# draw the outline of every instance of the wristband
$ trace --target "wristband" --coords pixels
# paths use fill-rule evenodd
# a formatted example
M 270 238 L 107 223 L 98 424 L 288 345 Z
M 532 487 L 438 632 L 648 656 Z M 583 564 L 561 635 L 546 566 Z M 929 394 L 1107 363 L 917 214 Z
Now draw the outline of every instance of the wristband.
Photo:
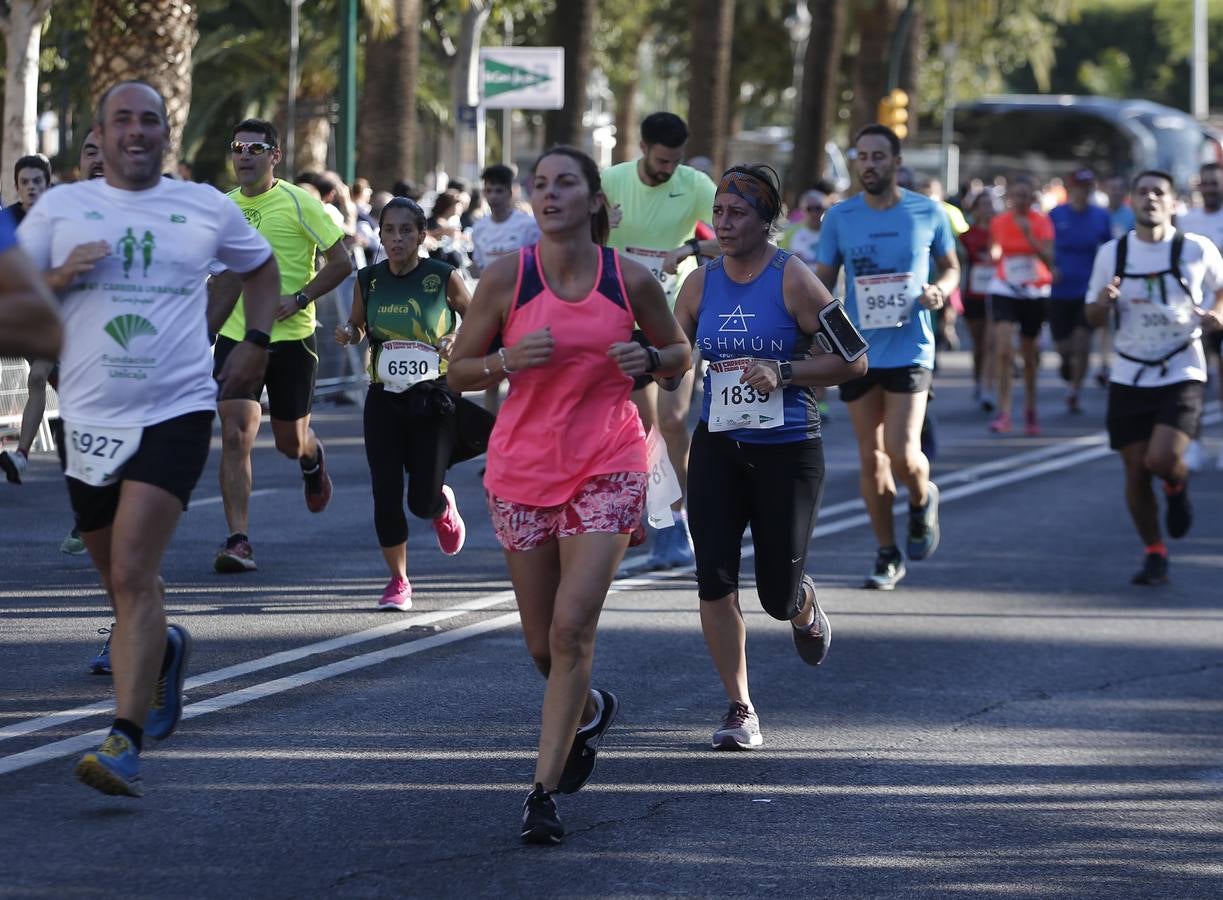
M 502 366 L 503 372 L 506 376 L 513 374 L 517 370 L 513 370 L 508 366 L 507 353 L 506 348 L 502 347 L 497 350 Z
M 693 252 L 693 256 L 698 259 L 701 257 L 700 242 L 698 238 L 694 237 L 684 242 Z
M 652 373 L 659 369 L 661 365 L 661 359 L 660 352 L 654 346 L 646 346 L 645 349 L 648 358 L 645 370 L 646 374 Z
M 264 349 L 268 348 L 270 344 L 270 336 L 268 333 L 254 329 L 247 329 L 243 340 Z

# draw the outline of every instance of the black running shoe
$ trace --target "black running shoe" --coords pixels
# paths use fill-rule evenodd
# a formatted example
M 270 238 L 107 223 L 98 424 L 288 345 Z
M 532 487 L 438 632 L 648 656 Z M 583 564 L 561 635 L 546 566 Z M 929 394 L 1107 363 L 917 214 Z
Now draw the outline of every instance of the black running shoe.
M 1135 585 L 1159 585 L 1166 584 L 1168 580 L 1168 561 L 1165 555 L 1158 553 L 1147 553 L 1144 559 L 1142 569 L 1132 577 L 1131 583 Z
M 880 548 L 871 574 L 867 576 L 864 585 L 867 589 L 888 590 L 893 590 L 898 582 L 905 576 L 906 572 L 902 556 L 897 549 Z
M 556 805 L 549 793 L 538 782 L 525 799 L 523 807 L 521 838 L 524 843 L 532 844 L 555 845 L 560 843 L 564 835 L 564 828 L 559 818 Z
M 1172 538 L 1178 539 L 1186 535 L 1192 526 L 1193 516 L 1192 504 L 1189 499 L 1186 485 L 1182 484 L 1179 490 L 1174 493 L 1167 493 L 1167 487 L 1165 486 L 1167 504 L 1165 522 L 1168 535 Z
M 602 710 L 593 726 L 577 732 L 564 769 L 558 783 L 557 792 L 567 794 L 575 793 L 586 783 L 593 771 L 600 741 L 614 720 L 619 708 L 618 699 L 610 691 L 597 690 L 603 701 Z

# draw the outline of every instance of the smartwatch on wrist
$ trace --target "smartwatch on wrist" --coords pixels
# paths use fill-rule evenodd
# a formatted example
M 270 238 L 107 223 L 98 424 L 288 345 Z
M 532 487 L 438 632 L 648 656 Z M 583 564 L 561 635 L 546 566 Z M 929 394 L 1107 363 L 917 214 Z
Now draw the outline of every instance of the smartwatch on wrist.
M 786 387 L 790 385 L 792 381 L 792 362 L 783 360 L 778 362 L 778 367 L 781 387 Z
M 660 352 L 654 346 L 645 346 L 648 358 L 647 365 L 645 371 L 647 374 L 655 372 L 661 365 L 661 359 Z
M 245 334 L 243 340 L 264 349 L 268 348 L 270 344 L 270 336 L 268 333 L 254 329 L 248 329 Z
M 313 301 L 302 291 L 298 291 L 295 295 L 295 300 L 300 311 L 301 310 L 305 310 L 308 305 Z
M 699 259 L 701 255 L 700 242 L 698 238 L 694 237 L 684 243 L 693 251 L 693 257 Z

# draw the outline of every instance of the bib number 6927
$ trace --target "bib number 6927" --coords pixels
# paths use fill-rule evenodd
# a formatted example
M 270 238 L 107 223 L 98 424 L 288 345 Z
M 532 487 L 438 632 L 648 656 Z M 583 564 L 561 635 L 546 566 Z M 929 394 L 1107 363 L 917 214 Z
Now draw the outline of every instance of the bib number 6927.
M 77 425 L 65 421 L 66 455 L 66 475 L 94 486 L 104 486 L 114 483 L 124 464 L 134 456 L 139 447 L 143 432 L 141 427 L 129 428 Z

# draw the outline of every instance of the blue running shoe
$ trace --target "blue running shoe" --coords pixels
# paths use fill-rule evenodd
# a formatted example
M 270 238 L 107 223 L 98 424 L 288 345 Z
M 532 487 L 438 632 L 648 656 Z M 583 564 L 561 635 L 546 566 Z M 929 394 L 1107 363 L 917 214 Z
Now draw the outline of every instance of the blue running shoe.
M 80 759 L 75 768 L 75 775 L 79 781 L 107 795 L 141 797 L 143 792 L 139 768 L 139 754 L 128 738 L 120 732 L 112 730 L 97 750 L 86 754 Z
M 114 622 L 110 628 L 98 628 L 97 633 L 106 637 L 102 647 L 90 662 L 89 669 L 92 674 L 107 675 L 112 674 L 110 662 L 110 652 L 111 636 Z
M 185 677 L 187 661 L 191 651 L 191 637 L 183 626 L 172 624 L 167 627 L 167 642 L 173 654 L 170 664 L 157 681 L 153 703 L 146 720 L 145 734 L 157 740 L 164 740 L 172 734 L 181 718 L 182 710 L 182 688 Z
M 924 560 L 934 553 L 940 543 L 939 506 L 939 490 L 933 482 L 928 482 L 928 497 L 924 506 L 910 506 L 906 551 L 910 560 Z
M 659 570 L 671 568 L 670 555 L 670 549 L 674 528 L 667 528 L 655 529 L 651 528 L 653 538 L 651 552 L 646 564 L 646 570 Z
M 693 565 L 695 561 L 687 521 L 682 519 L 675 523 L 669 531 L 673 532 L 669 540 L 666 558 L 669 568 L 684 568 Z

